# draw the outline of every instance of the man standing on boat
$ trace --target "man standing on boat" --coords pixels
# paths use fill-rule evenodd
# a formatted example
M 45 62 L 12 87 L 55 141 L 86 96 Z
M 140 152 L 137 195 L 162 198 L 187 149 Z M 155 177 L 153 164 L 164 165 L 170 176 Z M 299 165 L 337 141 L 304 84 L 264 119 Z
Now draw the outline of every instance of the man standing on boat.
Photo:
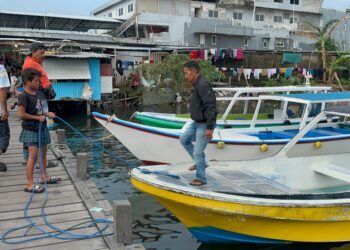
M 204 151 L 209 141 L 212 137 L 213 131 L 215 127 L 217 114 L 216 105 L 216 97 L 209 81 L 200 75 L 200 69 L 198 63 L 192 60 L 184 64 L 184 78 L 192 84 L 192 91 L 190 111 L 192 122 L 183 133 L 180 138 L 181 143 L 194 160 L 195 164 L 190 170 L 196 170 L 196 178 L 189 184 L 196 186 L 204 185 L 207 182 L 205 174 L 206 163 Z M 195 145 L 193 145 L 192 141 L 196 141 Z

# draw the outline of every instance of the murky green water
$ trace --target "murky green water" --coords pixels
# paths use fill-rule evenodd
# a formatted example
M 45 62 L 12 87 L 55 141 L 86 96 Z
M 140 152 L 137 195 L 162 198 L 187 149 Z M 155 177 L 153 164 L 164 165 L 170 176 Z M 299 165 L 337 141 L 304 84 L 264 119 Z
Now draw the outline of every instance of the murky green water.
M 152 250 L 245 250 L 261 249 L 282 250 L 299 250 L 310 249 L 314 250 L 345 249 L 350 249 L 350 245 L 338 244 L 298 244 L 278 246 L 264 245 L 253 245 L 249 244 L 230 246 L 221 246 L 205 245 L 198 242 L 175 217 L 154 199 L 147 195 L 139 192 L 131 185 L 129 177 L 129 167 L 122 163 L 105 154 L 102 154 L 100 149 L 89 144 L 67 128 L 67 134 L 68 142 L 73 153 L 82 152 L 88 152 L 90 156 L 90 173 L 91 177 L 96 183 L 102 193 L 104 193 L 109 201 L 127 199 L 131 202 L 133 210 L 133 219 L 134 223 L 133 228 L 135 242 L 143 243 L 146 248 Z M 119 141 L 112 136 L 92 118 L 85 116 L 73 116 L 71 117 L 64 117 L 67 121 L 80 130 L 91 139 L 98 140 L 107 149 L 126 160 L 134 164 L 139 164 L 139 162 Z M 142 110 L 147 111 L 177 113 L 186 112 L 187 107 L 147 107 Z M 132 108 L 119 108 L 115 113 L 119 118 L 128 119 L 133 113 L 141 108 Z

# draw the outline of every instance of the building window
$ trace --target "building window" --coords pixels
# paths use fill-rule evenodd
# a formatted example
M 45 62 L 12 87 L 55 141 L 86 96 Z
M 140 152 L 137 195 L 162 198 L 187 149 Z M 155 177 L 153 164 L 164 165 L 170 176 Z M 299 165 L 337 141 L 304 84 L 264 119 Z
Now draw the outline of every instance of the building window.
M 277 23 L 282 23 L 283 17 L 281 16 L 274 16 L 274 22 Z
M 216 35 L 212 35 L 212 45 L 216 45 L 217 43 L 217 36 Z
M 108 17 L 112 17 L 112 12 L 109 12 L 108 15 Z
M 290 17 L 290 24 L 297 23 L 298 21 L 297 17 L 292 18 L 294 17 Z
M 269 39 L 265 38 L 264 40 L 263 38 L 263 47 L 264 49 L 268 49 L 269 47 Z
M 255 21 L 260 22 L 264 22 L 264 15 L 262 14 L 256 14 L 255 19 Z
M 118 15 L 121 16 L 123 15 L 123 8 L 119 8 L 118 11 Z
M 283 3 L 283 0 L 274 0 L 275 3 Z
M 276 39 L 276 47 L 284 47 L 284 40 L 282 39 Z
M 207 42 L 205 42 L 206 38 L 205 40 L 205 34 L 200 34 L 200 44 L 203 45 Z
M 128 7 L 128 13 L 133 12 L 133 4 L 129 4 Z
M 241 12 L 234 12 L 233 15 L 233 19 L 236 20 L 242 20 L 243 16 L 243 13 Z
M 218 18 L 218 11 L 210 10 L 209 9 L 208 16 L 210 18 Z
M 244 37 L 244 45 L 246 48 L 249 44 L 249 37 Z
M 290 4 L 297 5 L 299 5 L 299 0 L 290 0 Z

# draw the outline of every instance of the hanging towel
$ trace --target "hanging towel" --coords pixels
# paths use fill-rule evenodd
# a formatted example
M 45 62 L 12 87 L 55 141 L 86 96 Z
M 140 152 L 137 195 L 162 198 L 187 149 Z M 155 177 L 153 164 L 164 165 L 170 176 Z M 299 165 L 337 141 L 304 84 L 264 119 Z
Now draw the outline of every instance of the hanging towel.
M 243 49 L 242 48 L 238 48 L 237 51 L 237 60 L 242 60 L 244 56 L 243 53 Z
M 283 53 L 283 55 L 282 64 L 287 63 L 292 63 L 297 64 L 301 62 L 302 58 L 302 54 L 300 53 Z
M 215 53 L 214 55 L 216 56 L 214 57 L 215 59 L 214 58 L 215 62 L 218 61 L 219 57 L 219 50 L 217 49 L 216 48 Z
M 250 69 L 243 69 L 243 73 L 245 78 L 249 80 L 250 78 L 250 74 L 251 76 L 252 70 Z
M 237 49 L 233 49 L 233 58 L 236 59 L 237 57 Z
M 255 69 L 254 72 L 254 78 L 259 80 L 260 78 L 260 74 L 262 71 L 262 69 Z
M 285 79 L 287 79 L 291 78 L 292 74 L 292 68 L 287 68 L 285 74 Z
M 261 74 L 263 76 L 267 76 L 268 74 L 268 70 L 266 69 L 262 69 Z
M 208 60 L 209 56 L 208 58 L 208 52 L 209 54 L 208 50 L 204 50 L 204 60 Z
M 271 69 L 273 68 L 271 68 L 267 70 L 268 72 L 268 77 L 270 80 L 271 76 L 275 75 L 277 71 L 276 68 Z
M 198 58 L 198 54 L 196 50 L 194 50 L 190 52 L 190 59 L 193 60 Z
M 304 67 L 302 70 L 303 77 L 304 76 L 308 75 L 307 74 L 307 71 Z
M 286 68 L 280 68 L 280 72 L 281 74 L 285 74 L 286 72 Z
M 205 51 L 203 50 L 202 49 L 199 53 L 199 58 L 203 60 L 205 59 Z

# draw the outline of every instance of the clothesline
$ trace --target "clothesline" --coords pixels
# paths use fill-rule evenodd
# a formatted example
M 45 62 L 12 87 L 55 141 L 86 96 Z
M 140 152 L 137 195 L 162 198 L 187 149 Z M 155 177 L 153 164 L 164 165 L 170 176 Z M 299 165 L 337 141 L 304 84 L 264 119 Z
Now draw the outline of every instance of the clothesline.
M 280 75 L 284 75 L 284 78 L 288 79 L 292 77 L 293 73 L 301 75 L 305 77 L 306 76 L 312 79 L 313 78 L 318 78 L 316 77 L 322 78 L 324 71 L 325 70 L 319 69 L 297 68 L 288 67 L 278 68 L 268 68 L 262 69 L 256 68 L 254 69 L 250 68 L 246 68 L 240 67 L 242 68 L 229 68 L 230 74 L 233 77 L 238 77 L 239 81 L 243 74 L 243 76 L 248 80 L 252 78 L 259 80 L 261 76 L 265 76 L 269 79 L 274 76 L 276 75 L 278 78 Z M 227 71 L 227 68 L 221 68 L 222 71 Z M 220 68 L 216 69 L 220 70 Z
M 192 60 L 196 59 L 209 60 L 209 59 L 214 61 L 215 62 L 225 59 L 228 59 L 243 60 L 244 56 L 244 52 L 243 48 L 230 49 L 225 49 L 219 48 L 221 49 L 217 49 L 212 49 L 194 50 L 190 51 L 190 59 Z

